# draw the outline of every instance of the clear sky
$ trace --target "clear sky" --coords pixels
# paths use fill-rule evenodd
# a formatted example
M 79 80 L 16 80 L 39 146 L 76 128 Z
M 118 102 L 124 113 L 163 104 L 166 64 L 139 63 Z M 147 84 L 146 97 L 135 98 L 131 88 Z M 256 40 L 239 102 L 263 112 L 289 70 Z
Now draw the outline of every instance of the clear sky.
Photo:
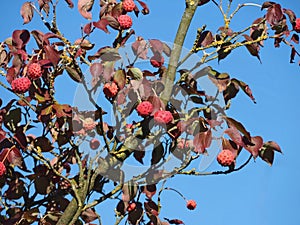
M 250 56 L 246 49 L 242 48 L 235 51 L 218 65 L 215 61 L 211 65 L 216 70 L 229 73 L 233 77 L 240 79 L 249 84 L 258 103 L 254 105 L 245 94 L 239 93 L 227 114 L 242 122 L 252 135 L 262 135 L 265 141 L 274 140 L 282 147 L 284 155 L 276 154 L 274 165 L 271 167 L 258 158 L 241 171 L 227 175 L 201 177 L 179 176 L 168 181 L 166 186 L 176 188 L 189 199 L 195 199 L 198 204 L 196 211 L 188 211 L 182 199 L 173 192 L 164 192 L 162 202 L 163 206 L 162 217 L 182 219 L 186 224 L 217 225 L 283 225 L 300 225 L 299 213 L 300 205 L 300 156 L 298 147 L 300 119 L 300 109 L 298 101 L 300 100 L 299 87 L 300 79 L 299 66 L 289 63 L 290 49 L 283 45 L 278 49 L 274 49 L 272 41 L 267 43 L 260 53 L 262 64 L 254 57 Z M 134 28 L 137 35 L 142 36 L 146 39 L 155 38 L 172 43 L 184 6 L 184 0 L 145 0 L 150 9 L 150 16 L 141 16 L 138 20 L 134 19 Z M 46 31 L 36 14 L 32 23 L 23 26 L 19 10 L 24 1 L 14 0 L 12 1 L 3 1 L 0 17 L 0 41 L 11 35 L 14 29 L 39 29 Z M 214 32 L 221 26 L 220 22 L 222 18 L 213 3 L 209 3 L 199 9 L 194 19 L 184 47 L 188 48 L 192 46 L 196 29 L 204 24 Z M 76 9 L 71 10 L 66 6 L 65 2 L 61 0 L 58 12 L 58 23 L 63 33 L 73 41 L 80 37 L 80 26 L 88 22 L 81 18 Z M 259 8 L 253 7 L 245 7 L 237 16 L 233 23 L 233 29 L 239 29 L 244 27 L 263 15 Z M 283 7 L 292 9 L 300 18 L 300 7 L 299 0 L 287 1 L 277 0 Z M 113 223 L 113 208 L 109 209 L 105 206 L 101 206 L 101 213 L 104 225 Z M 110 44 L 110 36 L 99 30 L 94 35 L 93 40 L 99 40 L 98 47 Z M 71 102 L 74 97 L 63 95 L 65 86 L 61 85 L 56 92 L 61 101 Z M 0 95 L 3 99 L 8 94 L 4 89 L 0 89 Z M 246 158 L 248 153 L 245 151 L 241 156 L 240 164 Z M 75 82 L 70 82 L 70 89 L 76 88 Z M 254 0 L 249 2 L 261 4 L 265 1 Z M 214 163 L 208 170 L 219 169 Z M 232 5 L 245 2 L 242 0 L 235 0 Z M 93 15 L 93 19 L 97 20 L 97 15 Z M 108 204 L 113 207 L 115 202 Z M 98 7 L 98 1 L 94 4 Z M 114 30 L 111 35 L 115 35 Z

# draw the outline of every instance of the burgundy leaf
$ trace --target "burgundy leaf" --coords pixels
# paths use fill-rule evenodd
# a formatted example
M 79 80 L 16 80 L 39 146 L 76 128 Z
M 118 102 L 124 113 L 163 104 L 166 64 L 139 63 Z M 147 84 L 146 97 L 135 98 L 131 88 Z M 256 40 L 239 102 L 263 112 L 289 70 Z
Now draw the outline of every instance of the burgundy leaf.
M 269 141 L 264 144 L 267 146 L 268 146 L 274 150 L 278 152 L 282 153 L 282 151 L 280 147 L 276 142 L 272 141 Z
M 283 17 L 283 13 L 281 7 L 281 5 L 279 4 L 273 4 L 273 5 L 269 7 L 266 15 L 266 19 L 272 26 L 277 25 L 278 25 L 280 21 L 281 21 Z
M 151 217 L 149 216 L 155 215 L 153 216 L 158 216 L 159 212 L 158 214 L 159 209 L 157 204 L 156 203 L 152 201 L 147 201 L 149 202 L 144 202 L 144 207 L 148 216 Z
M 157 189 L 156 186 L 156 184 L 152 184 L 144 186 L 141 188 L 143 193 L 145 194 L 148 199 L 152 199 L 152 198 L 155 194 Z
M 136 160 L 142 164 L 144 164 L 143 159 L 144 158 L 146 154 L 145 151 L 141 150 L 135 150 L 133 155 Z
M 226 104 L 227 104 L 229 100 L 235 97 L 239 91 L 239 86 L 235 81 L 234 83 L 234 79 L 231 80 L 231 81 L 224 92 L 223 91 L 223 96 Z
M 111 23 L 106 19 L 102 19 L 104 18 L 101 19 L 97 22 L 93 22 L 93 26 L 94 26 L 99 29 L 103 30 L 104 32 L 109 33 L 108 28 L 107 30 L 107 26 Z
M 263 3 L 261 9 L 262 10 L 266 8 L 268 8 L 274 5 L 275 4 L 277 3 L 271 1 L 267 1 Z
M 133 211 L 129 212 L 128 216 L 128 220 L 129 224 L 134 225 L 138 225 L 141 220 L 143 217 L 143 211 L 142 204 L 139 202 L 136 203 L 136 207 Z
M 88 35 L 92 32 L 92 29 L 93 23 L 89 22 L 91 23 L 86 24 L 83 28 L 83 32 Z
M 274 151 L 271 147 L 267 146 L 264 145 L 260 150 L 259 153 L 259 157 L 260 155 L 261 159 L 268 163 L 271 167 L 272 166 L 274 159 Z
M 58 64 L 58 63 L 60 59 L 60 55 L 58 51 L 53 47 L 49 45 L 45 45 L 44 48 L 46 56 L 46 58 L 50 60 L 54 67 L 55 66 Z
M 89 223 L 99 218 L 99 215 L 94 211 L 96 210 L 92 208 L 88 208 L 90 209 L 87 209 L 81 213 L 81 218 L 83 219 L 85 223 Z
M 254 103 L 256 103 L 255 99 L 250 88 L 247 84 L 242 81 L 238 80 L 234 78 L 233 80 L 232 78 L 232 82 L 233 82 L 239 85 L 243 91 L 247 94 Z
M 149 40 L 150 46 L 150 48 L 154 55 L 158 54 L 161 55 L 163 51 L 164 47 L 163 48 L 164 44 L 159 40 L 155 39 L 151 39 Z
M 227 122 L 230 128 L 231 127 L 235 128 L 239 131 L 249 140 L 251 140 L 251 136 L 250 134 L 241 123 L 237 121 L 232 118 L 228 117 L 225 117 L 225 119 Z
M 250 152 L 255 159 L 259 154 L 259 150 L 262 148 L 263 144 L 263 140 L 262 137 L 258 136 L 256 136 L 251 138 L 251 143 L 255 144 L 252 146 L 245 146 L 244 148 Z
M 23 19 L 23 24 L 25 24 L 29 23 L 32 19 L 34 14 L 34 10 L 30 2 L 27 2 L 23 3 L 23 4 L 21 8 L 20 13 Z
M 20 151 L 17 147 L 13 146 L 15 147 L 13 147 L 9 149 L 8 148 L 8 153 L 7 158 L 8 162 L 16 166 L 17 166 L 22 169 L 26 169 L 25 164 L 24 166 L 23 158 Z M 1 154 L 2 156 L 2 151 Z
M 243 146 L 245 146 L 245 142 L 244 144 L 242 136 L 239 132 L 235 127 L 229 127 L 231 128 L 227 128 L 224 132 L 226 134 L 231 138 L 231 140 L 239 146 L 245 147 Z
M 295 14 L 292 10 L 288 9 L 283 9 L 283 12 L 287 15 L 288 15 L 291 25 L 292 24 L 296 21 L 296 17 L 297 18 Z
M 78 10 L 81 15 L 85 18 L 91 20 L 92 18 L 92 14 L 90 12 L 92 9 L 94 2 L 94 0 L 78 0 Z
M 45 40 L 44 37 L 44 33 L 40 31 L 36 30 L 33 30 L 31 33 L 34 38 L 36 42 L 40 49 L 41 48 L 42 48 L 44 44 L 44 41 L 46 45 L 50 45 L 50 44 L 49 40 Z
M 150 11 L 146 3 L 142 2 L 144 1 L 137 0 L 143 9 L 142 8 L 142 13 L 145 15 L 149 14 Z
M 163 218 L 166 220 L 171 224 L 177 224 L 175 225 L 179 224 L 183 224 L 185 223 L 181 220 L 177 219 L 173 219 Z
M 257 43 L 251 43 L 253 44 L 249 44 L 245 45 L 247 49 L 251 55 L 257 57 L 261 64 L 261 60 L 259 54 L 260 47 L 259 46 Z M 254 40 L 249 36 L 245 34 L 243 35 L 245 37 L 246 41 L 241 42 L 243 43 L 246 42 L 250 42 Z
M 290 59 L 290 63 L 294 63 L 295 55 L 296 55 L 296 51 L 294 47 L 292 47 L 291 50 Z
M 201 6 L 209 2 L 211 0 L 200 0 L 198 4 L 198 6 Z
M 133 43 L 131 47 L 133 52 L 135 56 L 137 56 L 142 59 L 148 59 L 147 55 L 148 51 L 148 49 L 147 42 L 141 37 L 137 37 L 136 41 Z
M 231 140 L 227 139 L 223 137 L 222 138 L 222 149 L 226 149 L 229 150 L 233 153 L 234 157 L 235 158 L 236 158 L 239 152 L 239 149 L 236 143 Z
M 66 4 L 67 3 L 70 8 L 73 8 L 74 6 L 73 2 L 71 1 L 73 0 L 65 0 Z
M 23 128 L 24 130 L 23 126 L 21 126 L 16 129 L 14 137 L 15 139 L 18 143 L 22 149 L 25 149 L 26 148 L 28 143 L 27 144 L 27 139 L 24 133 Z
M 195 152 L 203 154 L 206 153 L 206 149 L 209 147 L 210 147 L 212 140 L 212 134 L 211 130 L 209 130 L 205 132 L 200 132 L 195 135 L 194 137 L 193 144 L 195 148 L 194 150 Z
M 297 44 L 299 44 L 299 35 L 297 34 L 293 34 L 292 38 L 290 39 Z
M 28 30 L 15 30 L 12 35 L 12 42 L 14 46 L 18 49 L 20 49 L 24 47 L 28 42 L 30 38 L 30 34 Z

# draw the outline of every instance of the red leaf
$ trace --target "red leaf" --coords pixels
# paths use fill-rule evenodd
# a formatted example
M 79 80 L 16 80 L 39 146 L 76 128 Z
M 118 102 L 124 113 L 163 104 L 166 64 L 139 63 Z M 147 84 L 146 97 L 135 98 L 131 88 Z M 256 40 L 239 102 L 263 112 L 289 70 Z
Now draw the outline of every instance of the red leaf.
M 23 24 L 27 24 L 28 23 L 32 20 L 34 13 L 33 7 L 32 6 L 30 2 L 27 2 L 23 3 L 23 4 L 21 8 L 20 13 L 23 19 Z
M 94 211 L 96 210 L 94 209 L 89 208 L 82 212 L 81 217 L 84 221 L 85 223 L 89 223 L 99 218 L 98 214 Z
M 58 63 L 60 59 L 60 55 L 58 51 L 51 46 L 49 45 L 45 45 L 44 48 L 46 54 L 46 58 L 50 60 L 54 67 L 55 66 L 58 64 Z
M 136 41 L 133 43 L 131 47 L 133 52 L 135 56 L 137 56 L 142 59 L 148 59 L 147 55 L 148 51 L 148 49 L 147 42 L 141 37 L 137 37 Z
M 238 145 L 244 147 L 245 145 L 243 141 L 242 137 L 238 130 L 234 127 L 231 127 L 227 129 L 223 132 L 226 134 L 230 137 L 232 141 L 236 143 Z
M 149 40 L 150 46 L 150 48 L 154 55 L 158 54 L 161 55 L 163 51 L 164 47 L 163 48 L 164 44 L 159 40 L 155 39 L 151 39 Z
M 12 41 L 14 46 L 18 49 L 20 49 L 24 47 L 28 42 L 30 38 L 30 34 L 28 30 L 15 30 L 12 35 Z
M 92 14 L 90 12 L 92 9 L 94 2 L 94 0 L 78 0 L 78 10 L 81 15 L 85 18 L 91 20 L 92 18 Z
M 259 155 L 259 151 L 263 145 L 263 141 L 262 137 L 258 136 L 256 136 L 251 138 L 251 143 L 255 144 L 253 145 L 255 146 L 245 146 L 244 148 L 250 152 L 253 156 L 255 158 Z
M 107 24 L 108 26 L 110 22 L 106 19 L 102 19 L 104 18 L 101 19 L 97 22 L 93 22 L 93 26 L 94 26 L 99 29 L 103 30 L 104 32 L 109 33 L 108 29 L 107 28 Z
M 92 32 L 92 29 L 93 23 L 90 23 L 86 24 L 83 28 L 83 32 L 88 35 Z
M 152 185 L 148 185 L 144 186 L 141 188 L 143 193 L 145 194 L 147 198 L 152 199 L 152 198 L 155 194 L 157 189 L 156 186 L 156 184 L 150 184 Z
M 282 153 L 282 151 L 280 147 L 276 142 L 272 141 L 269 141 L 264 144 L 270 147 L 274 150 L 278 152 Z
M 183 224 L 185 223 L 181 220 L 177 219 L 173 219 L 163 218 L 166 220 L 171 224 Z
M 65 0 L 66 4 L 67 3 L 70 8 L 73 8 L 74 6 L 73 2 L 71 1 L 73 0 Z
M 266 15 L 266 19 L 272 26 L 277 25 L 278 25 L 281 20 L 283 17 L 283 13 L 281 7 L 281 5 L 279 4 L 274 4 L 270 7 L 269 7 Z
M 146 3 L 143 2 L 139 0 L 137 0 L 141 6 L 142 8 L 143 6 L 142 12 L 144 15 L 149 14 L 150 11 Z
M 194 137 L 193 144 L 195 148 L 195 152 L 203 154 L 204 153 L 206 153 L 206 148 L 207 148 L 211 145 L 212 139 L 212 134 L 211 130 L 209 130 L 205 132 L 200 132 L 195 135 Z

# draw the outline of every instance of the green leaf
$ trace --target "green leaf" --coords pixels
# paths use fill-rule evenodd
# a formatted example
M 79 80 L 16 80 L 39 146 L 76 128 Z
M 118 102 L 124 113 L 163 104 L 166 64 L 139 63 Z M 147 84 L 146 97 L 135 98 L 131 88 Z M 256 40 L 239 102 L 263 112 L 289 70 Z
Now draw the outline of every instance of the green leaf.
M 128 75 L 134 79 L 137 80 L 139 80 L 143 78 L 143 72 L 138 68 L 129 68 L 128 71 Z

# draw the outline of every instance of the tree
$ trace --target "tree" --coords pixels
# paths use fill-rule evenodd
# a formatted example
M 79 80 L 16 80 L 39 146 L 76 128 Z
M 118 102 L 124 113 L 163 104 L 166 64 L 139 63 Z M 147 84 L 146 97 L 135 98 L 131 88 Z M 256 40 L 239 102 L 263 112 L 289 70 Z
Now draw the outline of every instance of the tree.
M 100 19 L 82 26 L 82 36 L 73 42 L 63 35 L 56 19 L 56 14 L 59 6 L 58 2 L 41 0 L 36 3 L 25 2 L 20 9 L 25 25 L 35 16 L 39 16 L 48 30 L 44 32 L 37 30 L 14 30 L 11 37 L 1 43 L 1 73 L 7 80 L 0 85 L 17 96 L 1 107 L 1 165 L 2 204 L 4 208 L 1 218 L 3 224 L 30 224 L 36 222 L 43 224 L 74 224 L 89 223 L 100 218 L 96 208 L 100 204 L 113 198 L 119 199 L 116 205 L 117 224 L 124 218 L 131 224 L 142 222 L 157 224 L 183 224 L 179 219 L 164 218 L 159 214 L 161 209 L 160 198 L 163 192 L 169 190 L 176 192 L 185 199 L 184 195 L 176 189 L 166 187 L 164 181 L 169 177 L 181 174 L 193 176 L 227 174 L 244 168 L 252 158 L 260 158 L 272 165 L 275 151 L 281 152 L 279 145 L 273 141 L 265 141 L 259 136 L 252 136 L 243 124 L 226 113 L 238 92 L 242 91 L 255 103 L 251 90 L 245 82 L 206 64 L 216 59 L 221 65 L 222 60 L 228 60 L 232 51 L 240 47 L 246 47 L 250 54 L 261 61 L 259 52 L 265 41 L 273 39 L 276 48 L 285 43 L 291 50 L 290 61 L 294 63 L 295 57 L 299 54 L 293 44 L 299 42 L 300 22 L 292 10 L 284 9 L 279 3 L 265 2 L 262 6 L 251 3 L 241 4 L 236 8 L 232 8 L 232 1 L 228 1 L 228 5 L 211 1 L 186 1 L 183 15 L 173 45 L 157 39 L 145 40 L 132 30 L 132 15 L 148 14 L 150 10 L 143 1 L 100 1 L 100 12 Z M 215 5 L 224 18 L 224 23 L 215 34 L 204 26 L 195 31 L 195 40 L 192 48 L 182 56 L 185 37 L 196 10 L 208 4 Z M 94 108 L 90 110 L 82 110 L 76 106 L 57 101 L 55 90 L 57 77 L 67 75 L 81 86 L 86 94 L 83 100 L 91 103 Z M 257 6 L 265 11 L 265 16 L 249 22 L 243 30 L 231 30 L 231 22 L 240 9 L 250 6 Z M 219 163 L 228 169 L 212 172 L 195 171 L 194 163 L 208 153 L 219 150 L 210 148 L 213 142 L 220 142 L 222 151 L 215 157 Z M 93 0 L 78 0 L 78 10 L 85 19 L 92 19 Z M 95 33 L 101 31 L 118 35 L 109 45 L 101 45 L 94 37 Z M 235 162 L 242 151 L 249 151 L 249 159 L 237 166 Z M 212 96 L 203 84 L 204 78 L 217 86 Z M 135 173 L 130 173 L 127 164 L 142 167 Z M 192 200 L 187 200 L 187 207 L 194 210 L 197 204 Z M 27 49 L 31 43 L 34 47 L 32 52 Z M 65 1 L 70 7 L 74 6 L 72 1 Z

